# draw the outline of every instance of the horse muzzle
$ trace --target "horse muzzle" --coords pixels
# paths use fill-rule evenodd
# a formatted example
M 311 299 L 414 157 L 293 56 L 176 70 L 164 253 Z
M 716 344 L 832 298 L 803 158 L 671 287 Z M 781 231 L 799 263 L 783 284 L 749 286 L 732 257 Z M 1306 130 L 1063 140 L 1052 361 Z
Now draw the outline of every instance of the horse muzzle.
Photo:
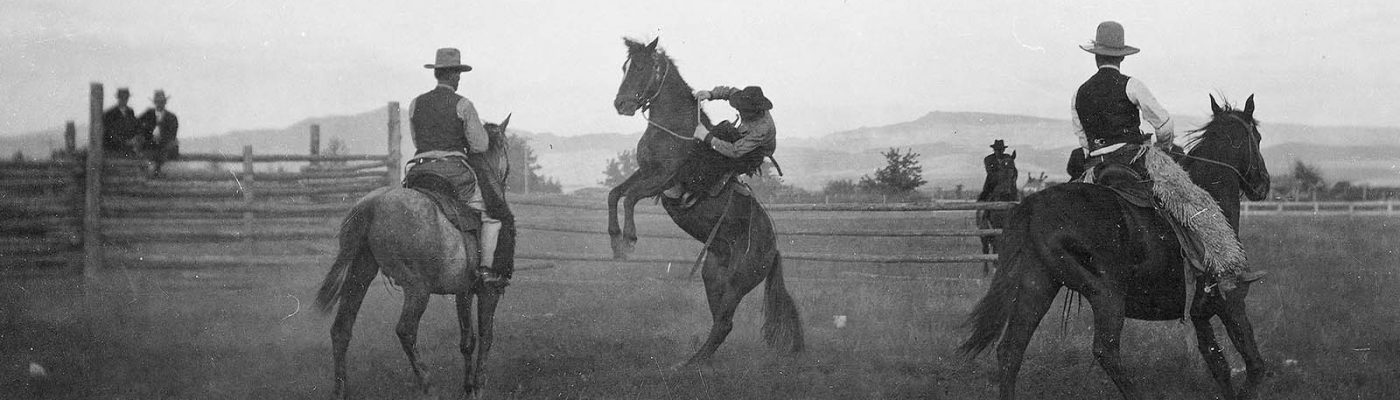
M 632 96 L 618 96 L 615 100 L 614 105 L 618 114 L 626 116 L 633 116 L 640 107 L 640 102 Z

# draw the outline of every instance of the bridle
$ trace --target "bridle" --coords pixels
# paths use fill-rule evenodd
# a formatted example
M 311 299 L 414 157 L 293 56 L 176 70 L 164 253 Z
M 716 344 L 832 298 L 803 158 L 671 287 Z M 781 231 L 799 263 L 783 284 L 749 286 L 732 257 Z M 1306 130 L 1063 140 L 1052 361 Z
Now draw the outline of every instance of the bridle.
M 1246 163 L 1246 168 L 1244 174 L 1232 165 L 1222 162 L 1202 157 L 1189 155 L 1186 151 L 1177 154 L 1183 157 L 1223 167 L 1231 171 L 1239 178 L 1241 183 L 1248 182 L 1245 175 L 1253 172 L 1254 168 L 1254 163 Z M 1251 137 L 1244 139 L 1250 148 L 1246 150 L 1257 153 L 1256 144 L 1252 137 L 1258 135 L 1257 128 L 1255 124 L 1233 113 L 1230 113 L 1225 116 L 1238 122 L 1246 128 Z
M 643 89 L 635 93 L 634 97 L 638 103 L 641 116 L 651 125 L 658 128 L 676 138 L 689 141 L 696 139 L 692 136 L 683 135 L 655 122 L 648 116 L 653 102 L 660 95 L 669 74 L 674 67 L 668 62 L 662 62 L 653 55 L 652 75 Z M 700 107 L 699 100 L 695 100 L 696 104 L 696 123 L 700 124 Z M 623 70 L 625 74 L 633 61 L 630 55 L 623 65 Z M 649 97 L 644 94 L 649 91 L 653 91 Z

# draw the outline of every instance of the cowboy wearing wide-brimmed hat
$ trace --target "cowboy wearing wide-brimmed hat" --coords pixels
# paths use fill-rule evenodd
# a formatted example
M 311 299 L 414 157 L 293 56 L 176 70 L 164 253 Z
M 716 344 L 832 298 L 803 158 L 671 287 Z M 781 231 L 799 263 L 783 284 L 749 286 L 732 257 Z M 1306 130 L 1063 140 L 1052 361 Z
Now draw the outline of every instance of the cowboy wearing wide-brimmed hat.
M 453 48 L 442 48 L 437 50 L 434 63 L 422 65 L 427 69 L 432 69 L 437 80 L 437 87 L 415 98 L 409 105 L 410 129 L 416 152 L 409 164 L 413 166 L 406 174 L 406 180 L 416 173 L 429 174 L 447 178 L 456 189 L 458 200 L 482 212 L 478 236 L 481 253 L 481 264 L 475 267 L 478 274 L 486 283 L 498 286 L 505 286 L 513 271 L 515 221 L 503 194 L 504 183 L 484 168 L 467 168 L 468 153 L 483 153 L 489 149 L 490 139 L 473 103 L 468 99 L 456 93 L 462 73 L 473 70 L 471 66 L 462 63 L 460 50 Z M 464 241 L 471 237 L 464 234 Z
M 1008 148 L 1003 139 L 996 139 L 990 147 L 994 152 L 984 158 L 984 168 L 987 173 L 982 190 L 977 197 L 977 201 L 987 201 L 991 199 L 992 195 L 998 188 L 999 181 L 995 172 L 1000 172 L 1004 169 L 1011 169 L 1014 175 L 1016 154 L 1007 154 L 1003 151 Z
M 178 119 L 175 114 L 166 108 L 169 97 L 164 90 L 158 89 L 154 93 L 151 99 L 153 107 L 143 112 L 138 118 L 141 134 L 145 146 L 142 150 L 150 158 L 153 176 L 160 176 L 164 162 L 179 158 L 179 146 L 177 136 L 179 125 Z
M 102 125 L 103 131 L 103 150 L 109 154 L 116 156 L 130 156 L 135 155 L 138 145 L 140 129 L 134 110 L 127 104 L 131 94 L 128 88 L 122 87 L 117 89 L 115 96 L 117 100 L 117 104 L 105 111 L 103 115 Z
M 765 158 L 771 156 L 776 148 L 776 128 L 769 110 L 773 109 L 773 103 L 765 96 L 760 86 L 749 86 L 742 89 L 725 86 L 717 86 L 710 90 L 701 90 L 693 93 L 697 101 L 725 99 L 741 115 L 738 126 L 731 126 L 726 122 L 716 125 L 714 135 L 702 125 L 697 127 L 694 138 L 708 145 L 707 149 L 693 153 L 678 170 L 675 185 L 663 193 L 667 198 L 676 199 L 687 193 L 693 194 L 688 204 L 699 198 L 698 194 L 714 193 L 721 180 L 736 174 L 751 173 L 758 170 Z
M 1177 174 L 1155 174 L 1147 170 L 1144 156 L 1150 145 L 1165 150 L 1173 148 L 1174 123 L 1169 113 L 1155 98 L 1142 81 L 1122 74 L 1121 67 L 1124 57 L 1138 53 L 1139 49 L 1125 43 L 1123 26 L 1117 22 L 1108 21 L 1099 23 L 1094 41 L 1079 47 L 1094 55 L 1098 71 L 1081 85 L 1072 99 L 1072 125 L 1081 147 L 1087 155 L 1086 180 L 1112 187 L 1135 204 L 1150 206 L 1156 204 L 1152 176 L 1187 177 L 1184 172 Z M 1207 271 L 1219 276 L 1222 289 L 1229 290 L 1237 283 L 1258 279 L 1260 274 L 1248 272 L 1236 276 L 1222 271 Z M 1195 187 L 1192 182 L 1160 182 L 1165 187 Z M 1139 127 L 1145 119 L 1153 129 L 1153 133 L 1145 133 Z M 1233 258 L 1208 254 L 1202 249 L 1195 253 L 1219 259 Z M 1190 221 L 1180 221 L 1189 231 L 1201 227 L 1193 227 Z M 1245 271 L 1243 265 L 1229 267 L 1237 271 Z M 1180 168 L 1173 163 L 1166 168 Z

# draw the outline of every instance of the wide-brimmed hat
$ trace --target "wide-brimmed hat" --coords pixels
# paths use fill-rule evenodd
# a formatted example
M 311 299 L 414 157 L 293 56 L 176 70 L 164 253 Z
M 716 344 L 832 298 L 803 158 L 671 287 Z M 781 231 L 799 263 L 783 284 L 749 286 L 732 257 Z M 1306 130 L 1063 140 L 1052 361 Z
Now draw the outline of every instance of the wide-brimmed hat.
M 729 96 L 729 104 L 737 110 L 742 110 L 765 111 L 772 109 L 772 104 L 770 100 L 765 97 L 761 88 L 757 86 L 749 86 Z
M 119 97 L 124 96 L 130 96 L 130 92 L 128 88 L 124 87 L 119 87 L 116 91 L 115 95 Z
M 1004 140 L 1000 139 L 998 139 L 994 141 L 994 142 L 990 147 L 995 150 L 1002 150 L 1008 147 L 1004 142 Z
M 1113 21 L 1105 21 L 1098 25 L 1095 40 L 1088 44 L 1080 45 L 1081 49 L 1094 54 L 1108 56 L 1125 56 L 1137 53 L 1141 50 L 1139 48 L 1125 45 L 1124 38 L 1124 30 L 1121 24 Z
M 461 54 L 459 50 L 455 48 L 439 48 L 436 53 L 436 61 L 432 64 L 425 64 L 424 67 L 428 69 L 444 69 L 464 72 L 472 70 L 472 67 L 461 63 Z
M 153 102 L 160 101 L 165 101 L 169 99 L 169 98 L 163 90 L 156 90 L 153 95 L 152 100 Z

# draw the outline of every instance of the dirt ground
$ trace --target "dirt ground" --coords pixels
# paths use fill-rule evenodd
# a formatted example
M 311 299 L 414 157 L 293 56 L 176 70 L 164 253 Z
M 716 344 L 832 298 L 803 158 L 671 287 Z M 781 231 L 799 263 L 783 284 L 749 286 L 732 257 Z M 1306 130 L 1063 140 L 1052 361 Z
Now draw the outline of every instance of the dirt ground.
M 985 289 L 980 265 L 879 266 L 789 261 L 785 267 L 789 287 L 803 316 L 808 351 L 792 357 L 770 352 L 759 339 L 761 287 L 745 299 L 729 339 L 708 366 L 671 370 L 694 350 L 710 325 L 700 282 L 684 279 L 688 265 L 561 263 L 550 269 L 519 272 L 499 309 L 496 344 L 488 365 L 486 389 L 491 398 L 608 399 L 900 399 L 905 398 L 974 399 L 995 397 L 992 355 L 969 361 L 953 351 L 968 332 L 958 326 Z M 109 269 L 93 283 L 74 278 L 37 277 L 0 279 L 0 399 L 326 399 L 332 376 L 328 332 L 331 318 L 312 309 L 312 295 L 330 259 L 266 268 Z M 1274 370 L 1260 397 L 1270 399 L 1400 398 L 1400 259 L 1400 218 L 1385 217 L 1305 216 L 1246 216 L 1243 237 L 1254 265 L 1271 273 L 1249 298 L 1261 349 Z M 1033 340 L 1019 386 L 1023 398 L 1114 399 L 1119 395 L 1090 354 L 1089 308 L 1071 308 L 1065 320 L 1056 304 Z M 1216 396 L 1187 326 L 1176 322 L 1128 322 L 1123 345 L 1129 369 L 1149 398 L 1204 399 Z M 393 331 L 401 302 L 398 290 L 377 280 L 361 313 L 350 352 L 350 389 L 356 398 L 413 398 L 412 378 Z M 435 394 L 450 398 L 460 394 L 462 363 L 452 299 L 436 296 L 423 320 L 418 343 L 432 369 Z M 966 254 L 978 249 L 973 239 L 870 239 L 789 237 L 781 248 L 794 251 Z M 805 229 L 823 226 L 886 228 L 971 226 L 971 214 L 931 215 L 779 213 L 779 228 Z M 606 254 L 607 238 L 525 231 L 521 247 Z M 558 212 L 522 207 L 516 212 L 530 220 L 603 227 L 601 212 Z M 681 240 L 644 238 L 637 248 L 643 254 L 691 255 L 699 245 Z M 333 243 L 291 242 L 258 245 L 265 254 L 329 254 Z M 643 232 L 671 229 L 659 215 L 642 216 Z M 169 251 L 235 252 L 243 248 L 199 246 Z M 836 316 L 846 316 L 844 328 L 833 323 Z M 1230 348 L 1232 365 L 1242 365 Z

